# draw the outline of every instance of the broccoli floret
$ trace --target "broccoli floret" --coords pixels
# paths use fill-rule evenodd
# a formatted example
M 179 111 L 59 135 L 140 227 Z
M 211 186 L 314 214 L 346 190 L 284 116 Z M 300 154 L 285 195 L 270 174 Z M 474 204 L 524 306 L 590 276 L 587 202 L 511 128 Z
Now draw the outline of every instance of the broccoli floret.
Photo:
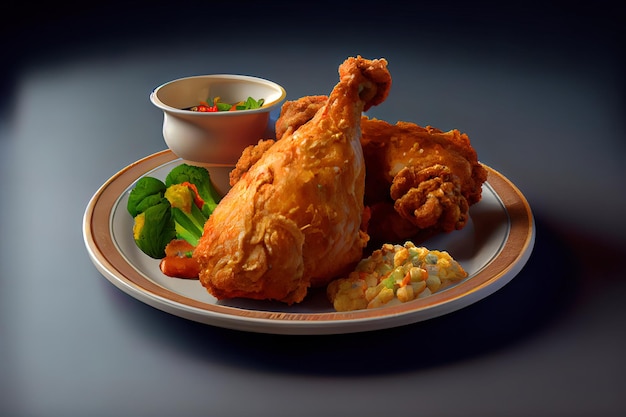
M 134 188 L 130 192 L 127 204 L 127 209 L 131 216 L 134 217 L 143 212 L 148 208 L 161 202 L 167 186 L 161 181 L 152 177 L 143 177 L 137 181 Z
M 168 187 L 175 184 L 181 184 L 187 182 L 193 184 L 196 188 L 198 195 L 202 201 L 201 210 L 205 217 L 209 217 L 217 205 L 221 198 L 219 194 L 215 189 L 212 184 L 209 172 L 205 168 L 186 164 L 181 164 L 170 171 L 165 180 L 165 186 Z
M 133 236 L 137 245 L 144 253 L 153 258 L 159 259 L 165 257 L 165 248 L 170 241 L 176 237 L 175 223 L 172 217 L 170 204 L 167 199 L 162 198 L 158 203 L 146 208 L 146 209 L 134 217 Z
M 165 192 L 165 198 L 170 202 L 172 215 L 175 222 L 176 237 L 186 240 L 190 244 L 195 247 L 203 233 L 204 224 L 208 219 L 198 206 L 195 192 L 193 188 L 188 185 L 188 183 L 182 184 L 174 184 L 169 186 Z
M 134 219 L 133 236 L 138 247 L 147 255 L 154 258 L 162 258 L 165 254 L 165 247 L 176 235 L 174 221 L 171 214 L 171 207 L 169 201 L 163 197 L 167 188 L 162 181 L 152 177 L 144 177 L 137 181 L 135 187 L 131 190 L 127 204 L 127 210 Z
M 195 247 L 202 235 L 205 223 L 221 198 L 212 185 L 208 171 L 204 168 L 183 164 L 172 169 L 166 178 L 165 182 L 152 177 L 142 177 L 130 192 L 127 207 L 128 211 L 134 219 L 133 233 L 136 244 L 144 253 L 154 258 L 163 258 L 165 254 L 165 248 L 169 242 L 176 238 L 183 239 Z

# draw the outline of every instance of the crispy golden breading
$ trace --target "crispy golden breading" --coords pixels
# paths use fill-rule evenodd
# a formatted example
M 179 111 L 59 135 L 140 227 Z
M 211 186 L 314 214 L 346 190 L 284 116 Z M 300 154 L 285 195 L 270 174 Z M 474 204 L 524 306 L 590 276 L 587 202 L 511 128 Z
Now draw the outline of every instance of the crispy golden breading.
M 323 107 L 307 122 L 295 129 L 287 129 L 281 139 L 262 152 L 249 149 L 241 168 L 249 166 L 234 184 L 205 224 L 204 234 L 194 254 L 201 266 L 200 280 L 210 293 L 219 299 L 238 297 L 278 300 L 290 304 L 302 301 L 311 286 L 324 286 L 332 279 L 348 272 L 361 258 L 369 236 L 361 229 L 364 212 L 365 165 L 359 139 L 359 125 L 362 111 L 383 101 L 387 96 L 391 82 L 386 60 L 368 60 L 358 57 L 347 59 L 339 68 L 340 79 Z
M 382 229 L 377 236 L 373 229 L 368 232 L 377 240 L 387 240 L 395 238 L 406 238 L 407 233 L 417 233 L 425 238 L 440 232 L 449 232 L 463 228 L 469 219 L 469 207 L 481 200 L 482 184 L 487 180 L 487 171 L 480 163 L 467 135 L 455 130 L 444 132 L 429 126 L 421 127 L 413 123 L 401 122 L 392 125 L 384 121 L 362 117 L 361 124 L 363 134 L 361 140 L 367 169 L 365 203 L 373 207 L 371 224 L 396 221 L 408 228 L 401 236 L 396 236 L 398 227 Z M 379 205 L 392 205 L 402 221 L 395 216 L 390 219 L 379 217 L 386 212 Z
M 317 112 L 321 108 L 326 104 L 329 96 L 323 95 L 307 96 L 301 99 L 293 101 L 286 101 L 281 108 L 281 113 L 275 124 L 275 131 L 276 139 L 279 140 L 284 135 L 294 131 L 302 125 L 309 121 Z
M 243 174 L 249 170 L 274 143 L 275 141 L 271 139 L 264 140 L 260 140 L 256 145 L 251 145 L 245 148 L 236 164 L 235 168 L 229 173 L 229 183 L 231 187 L 240 179 Z
M 275 132 L 276 140 L 278 140 L 287 134 L 291 134 L 301 126 L 313 118 L 318 111 L 326 104 L 329 96 L 323 95 L 316 96 L 307 96 L 301 99 L 293 101 L 286 101 L 281 108 L 281 113 L 275 124 Z M 240 178 L 262 155 L 275 141 L 270 138 L 265 140 L 261 140 L 255 145 L 248 146 L 243 152 L 234 169 L 230 174 L 230 185 L 233 186 Z
M 422 127 L 412 123 L 402 122 L 392 125 L 384 121 L 363 116 L 361 120 L 362 144 L 367 172 L 365 194 L 365 204 L 372 209 L 368 232 L 374 242 L 392 242 L 410 238 L 419 242 L 437 233 L 461 229 L 467 223 L 469 206 L 481 200 L 482 184 L 486 181 L 487 171 L 480 163 L 467 135 L 455 130 L 444 132 L 429 126 Z M 277 140 L 289 129 L 296 129 L 298 124 L 310 119 L 324 103 L 324 96 L 309 96 L 290 102 L 286 102 L 276 123 Z

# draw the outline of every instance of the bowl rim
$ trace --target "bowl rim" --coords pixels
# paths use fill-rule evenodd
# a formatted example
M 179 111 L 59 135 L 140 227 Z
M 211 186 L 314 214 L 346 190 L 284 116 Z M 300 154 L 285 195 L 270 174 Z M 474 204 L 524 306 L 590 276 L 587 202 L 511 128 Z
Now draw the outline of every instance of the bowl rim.
M 282 102 L 286 97 L 286 89 L 279 84 L 273 81 L 263 78 L 249 75 L 237 74 L 220 73 L 218 74 L 210 74 L 186 76 L 168 81 L 154 88 L 150 95 L 150 100 L 154 105 L 162 110 L 167 112 L 185 115 L 192 117 L 211 117 L 220 116 L 231 117 L 239 115 L 268 112 L 274 107 Z M 224 79 L 249 81 L 268 85 L 281 92 L 280 96 L 276 99 L 268 103 L 264 103 L 262 107 L 256 109 L 240 110 L 232 112 L 195 112 L 174 107 L 164 103 L 158 96 L 158 92 L 165 87 L 177 83 L 194 79 Z

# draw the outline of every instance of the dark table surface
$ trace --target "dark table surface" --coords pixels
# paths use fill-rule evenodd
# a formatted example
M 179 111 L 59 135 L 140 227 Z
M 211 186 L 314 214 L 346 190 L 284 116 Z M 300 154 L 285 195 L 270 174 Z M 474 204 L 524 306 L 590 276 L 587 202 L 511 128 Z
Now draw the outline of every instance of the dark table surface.
M 624 80 L 623 10 L 612 3 L 549 8 L 531 5 L 483 8 L 445 3 L 427 7 L 391 2 L 363 2 L 355 8 L 323 1 L 304 9 L 289 5 L 205 6 L 184 2 L 176 6 L 142 1 L 107 5 L 18 6 L 3 28 L 3 65 L 0 110 L 0 414 L 4 416 L 319 416 L 328 415 L 547 416 L 626 416 L 626 285 L 624 270 L 626 239 Z M 498 292 L 462 310 L 424 322 L 381 331 L 329 336 L 279 336 L 242 332 L 199 324 L 159 311 L 121 292 L 101 276 L 89 259 L 82 237 L 82 217 L 89 199 L 104 182 L 122 168 L 165 147 L 161 133 L 162 114 L 147 101 L 152 88 L 180 76 L 210 73 L 241 73 L 273 79 L 287 88 L 288 100 L 311 94 L 326 94 L 337 81 L 337 67 L 348 55 L 387 58 L 394 83 L 388 100 L 367 114 L 393 122 L 405 120 L 446 130 L 456 128 L 469 135 L 481 161 L 504 174 L 521 189 L 533 209 L 537 231 L 534 253 L 519 275 Z

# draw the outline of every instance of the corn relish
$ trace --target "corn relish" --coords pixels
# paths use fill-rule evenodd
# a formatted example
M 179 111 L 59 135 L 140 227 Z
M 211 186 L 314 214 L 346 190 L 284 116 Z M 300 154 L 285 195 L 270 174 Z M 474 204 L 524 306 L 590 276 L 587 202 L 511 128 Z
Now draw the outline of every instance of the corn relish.
M 409 241 L 403 245 L 395 244 L 384 244 L 381 248 L 376 250 L 367 258 L 360 261 L 353 272 L 346 277 L 332 281 L 327 288 L 327 294 L 336 311 L 348 311 L 375 308 L 398 303 L 402 303 L 430 295 L 447 287 L 453 283 L 464 278 L 469 274 L 445 251 L 430 250 L 424 247 L 418 247 Z

